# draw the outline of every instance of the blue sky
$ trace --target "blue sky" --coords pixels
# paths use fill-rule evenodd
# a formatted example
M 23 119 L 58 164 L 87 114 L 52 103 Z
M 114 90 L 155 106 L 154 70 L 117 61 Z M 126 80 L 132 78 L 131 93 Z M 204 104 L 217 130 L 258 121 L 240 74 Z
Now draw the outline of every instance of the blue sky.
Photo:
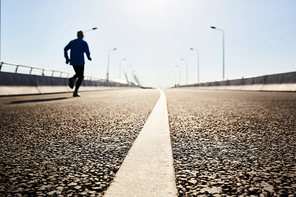
M 134 71 L 144 85 L 166 87 L 174 84 L 175 72 L 179 83 L 179 69 L 176 65 L 181 68 L 181 84 L 186 84 L 186 63 L 181 58 L 188 60 L 188 84 L 197 83 L 197 53 L 188 49 L 193 48 L 199 50 L 200 82 L 217 81 L 222 79 L 222 33 L 209 27 L 214 26 L 223 29 L 225 33 L 225 79 L 231 79 L 294 71 L 296 70 L 296 0 L 291 0 L 83 0 L 1 0 L 1 60 L 8 62 L 69 72 L 73 72 L 71 67 L 65 64 L 63 49 L 69 41 L 76 38 L 77 31 L 98 27 L 95 31 L 86 32 L 84 39 L 88 42 L 93 62 L 86 61 L 85 75 L 106 78 L 108 51 L 114 48 L 119 49 L 110 53 L 110 79 L 119 79 L 119 62 L 126 57 L 127 60 L 122 62 L 122 68 Z

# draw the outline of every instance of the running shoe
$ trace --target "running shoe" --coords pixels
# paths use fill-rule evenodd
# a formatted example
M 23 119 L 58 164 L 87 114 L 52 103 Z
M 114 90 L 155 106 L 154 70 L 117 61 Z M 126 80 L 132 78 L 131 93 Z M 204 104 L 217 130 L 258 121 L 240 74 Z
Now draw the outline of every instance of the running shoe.
M 73 97 L 80 97 L 80 94 L 76 91 L 73 92 Z

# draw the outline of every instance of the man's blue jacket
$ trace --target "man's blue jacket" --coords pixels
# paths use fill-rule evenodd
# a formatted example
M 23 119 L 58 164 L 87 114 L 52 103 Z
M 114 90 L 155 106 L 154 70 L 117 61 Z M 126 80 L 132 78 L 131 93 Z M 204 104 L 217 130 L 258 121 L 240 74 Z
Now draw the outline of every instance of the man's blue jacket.
M 68 45 L 64 48 L 64 55 L 68 63 L 69 59 L 67 50 L 71 49 L 70 54 L 70 65 L 78 66 L 82 66 L 85 64 L 84 57 L 84 53 L 86 53 L 88 59 L 91 60 L 89 49 L 87 42 L 82 39 L 83 38 L 78 37 L 77 39 L 70 41 Z

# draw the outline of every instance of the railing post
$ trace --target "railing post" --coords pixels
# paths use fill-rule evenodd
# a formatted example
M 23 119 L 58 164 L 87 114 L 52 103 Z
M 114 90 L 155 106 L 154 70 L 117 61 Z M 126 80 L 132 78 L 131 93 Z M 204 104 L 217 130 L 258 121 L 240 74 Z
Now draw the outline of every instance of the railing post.
M 0 62 L 0 70 L 1 72 L 3 62 Z
M 52 78 L 54 74 L 54 71 L 52 71 Z
M 17 72 L 19 65 L 16 65 L 15 73 L 17 73 Z
M 33 68 L 32 66 L 30 70 L 30 75 L 31 75 Z
M 44 76 L 44 68 L 42 71 L 42 76 Z

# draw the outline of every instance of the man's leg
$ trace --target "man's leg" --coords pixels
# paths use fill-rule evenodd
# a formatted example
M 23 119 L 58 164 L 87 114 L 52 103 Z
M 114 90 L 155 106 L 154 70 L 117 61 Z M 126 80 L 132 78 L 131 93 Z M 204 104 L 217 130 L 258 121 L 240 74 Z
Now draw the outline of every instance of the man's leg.
M 77 77 L 77 72 L 75 68 L 75 66 L 73 66 L 74 72 L 75 70 L 75 75 L 73 77 L 69 78 L 69 86 L 72 90 L 74 86 L 74 83 L 76 79 L 78 76 Z
M 74 76 L 76 77 L 74 78 L 78 77 L 78 79 L 76 83 L 75 92 L 78 92 L 78 90 L 80 86 L 82 83 L 84 76 L 84 65 L 82 66 L 73 66 L 74 69 L 76 73 Z
M 70 78 L 69 79 L 69 86 L 72 90 L 73 89 L 75 80 L 74 76 Z

